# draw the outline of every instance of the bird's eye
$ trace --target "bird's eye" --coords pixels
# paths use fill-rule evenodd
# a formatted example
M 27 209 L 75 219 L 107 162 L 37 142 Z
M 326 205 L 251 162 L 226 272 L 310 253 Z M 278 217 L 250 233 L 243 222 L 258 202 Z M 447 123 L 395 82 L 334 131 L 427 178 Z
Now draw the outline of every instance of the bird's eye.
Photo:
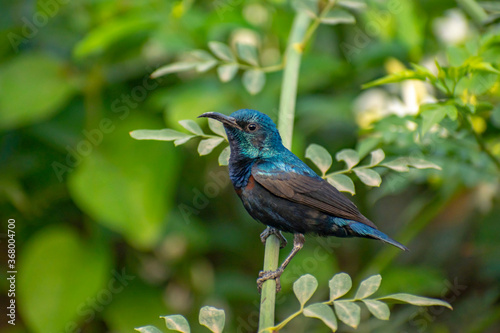
M 252 132 L 256 130 L 257 129 L 257 125 L 254 123 L 250 123 L 247 127 L 248 130 Z

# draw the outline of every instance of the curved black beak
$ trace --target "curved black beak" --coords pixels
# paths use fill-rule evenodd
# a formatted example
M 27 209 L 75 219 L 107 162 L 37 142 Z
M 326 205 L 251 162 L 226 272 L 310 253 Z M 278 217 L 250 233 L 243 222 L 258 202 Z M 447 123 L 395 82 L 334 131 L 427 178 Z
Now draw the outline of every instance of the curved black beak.
M 236 129 L 242 130 L 242 128 L 237 123 L 235 118 L 219 113 L 215 112 L 206 112 L 197 117 L 198 118 L 202 117 L 211 118 L 231 127 L 238 128 Z

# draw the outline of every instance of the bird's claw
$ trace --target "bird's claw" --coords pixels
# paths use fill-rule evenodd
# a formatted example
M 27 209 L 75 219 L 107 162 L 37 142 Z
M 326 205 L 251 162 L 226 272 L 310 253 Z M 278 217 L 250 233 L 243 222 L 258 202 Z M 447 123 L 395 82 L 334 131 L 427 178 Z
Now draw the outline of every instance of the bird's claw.
M 259 273 L 259 277 L 257 280 L 257 285 L 259 293 L 262 291 L 262 287 L 264 282 L 270 279 L 275 279 L 276 281 L 276 292 L 282 291 L 281 290 L 280 277 L 283 273 L 284 269 L 280 268 L 274 271 L 260 271 Z
M 280 247 L 281 249 L 287 246 L 287 241 L 286 239 L 279 230 L 276 229 L 271 227 L 267 227 L 260 235 L 261 240 L 263 244 L 265 244 L 268 237 L 272 234 L 274 234 L 280 241 Z

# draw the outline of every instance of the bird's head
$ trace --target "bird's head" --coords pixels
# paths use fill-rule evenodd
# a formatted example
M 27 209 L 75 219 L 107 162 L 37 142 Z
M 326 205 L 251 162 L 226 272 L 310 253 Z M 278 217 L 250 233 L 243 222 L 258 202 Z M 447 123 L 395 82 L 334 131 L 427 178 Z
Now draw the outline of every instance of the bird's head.
M 280 135 L 273 121 L 266 115 L 258 111 L 249 109 L 241 109 L 228 116 L 215 112 L 207 112 L 198 117 L 205 117 L 214 119 L 223 123 L 231 148 L 231 152 L 238 153 L 250 158 L 265 157 L 269 157 L 276 153 L 276 150 L 282 147 L 282 143 Z

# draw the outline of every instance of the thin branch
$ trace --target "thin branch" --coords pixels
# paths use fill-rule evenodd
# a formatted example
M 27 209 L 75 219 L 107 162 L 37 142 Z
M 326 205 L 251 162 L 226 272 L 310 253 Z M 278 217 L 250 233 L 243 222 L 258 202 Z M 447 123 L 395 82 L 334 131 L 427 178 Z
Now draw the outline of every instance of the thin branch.
M 304 50 L 306 45 L 318 27 L 321 23 L 322 20 L 326 15 L 333 7 L 335 5 L 336 1 L 329 1 L 325 6 L 322 11 L 320 15 L 316 17 L 314 21 L 309 28 L 306 33 L 300 44 L 301 46 L 301 50 Z
M 295 111 L 295 105 L 301 57 L 301 53 L 293 46 L 302 40 L 310 23 L 310 18 L 304 13 L 298 13 L 295 18 L 292 27 L 287 49 L 285 56 L 286 61 L 284 71 L 280 102 L 280 110 L 278 126 L 285 146 L 291 148 L 293 129 L 293 123 Z M 259 331 L 274 326 L 275 314 L 276 284 L 276 280 L 268 280 L 263 283 L 261 298 L 259 320 Z M 266 239 L 264 265 L 263 270 L 277 270 L 279 262 L 279 249 L 280 243 L 278 239 L 275 235 L 271 235 Z

